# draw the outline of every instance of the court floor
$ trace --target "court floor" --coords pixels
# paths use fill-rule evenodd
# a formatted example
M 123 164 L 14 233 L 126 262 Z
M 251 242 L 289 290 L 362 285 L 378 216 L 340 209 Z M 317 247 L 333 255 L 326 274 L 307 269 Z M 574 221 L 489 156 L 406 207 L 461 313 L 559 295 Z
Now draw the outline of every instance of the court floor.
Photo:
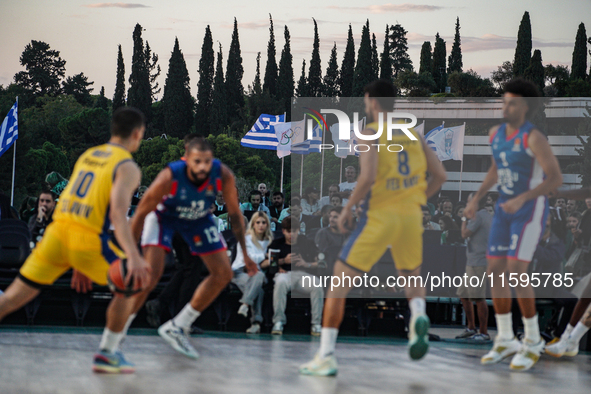
M 582 354 L 572 359 L 557 359 L 544 355 L 532 371 L 518 373 L 509 371 L 508 360 L 498 365 L 484 367 L 479 364 L 479 357 L 488 350 L 489 345 L 475 345 L 446 342 L 434 342 L 426 359 L 412 363 L 407 356 L 405 340 L 397 339 L 346 337 L 340 338 L 336 348 L 340 374 L 335 378 L 318 378 L 297 375 L 297 366 L 313 357 L 319 341 L 308 336 L 286 335 L 279 337 L 268 335 L 249 336 L 233 333 L 208 332 L 190 339 L 200 353 L 199 360 L 191 360 L 177 353 L 155 334 L 155 330 L 132 329 L 122 348 L 127 358 L 136 364 L 137 372 L 132 375 L 104 375 L 91 373 L 91 358 L 99 343 L 101 329 L 20 328 L 0 327 L 0 393 L 110 393 L 299 393 L 411 393 L 415 394 L 448 393 L 586 393 L 591 385 L 591 358 L 589 354 Z

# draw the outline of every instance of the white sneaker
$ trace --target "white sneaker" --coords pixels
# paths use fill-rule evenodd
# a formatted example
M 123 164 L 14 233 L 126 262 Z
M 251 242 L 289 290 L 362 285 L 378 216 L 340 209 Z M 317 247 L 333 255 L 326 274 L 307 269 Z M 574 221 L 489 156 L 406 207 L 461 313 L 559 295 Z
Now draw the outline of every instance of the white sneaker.
M 494 341 L 493 348 L 485 355 L 481 359 L 481 364 L 486 365 L 498 363 L 504 359 L 513 355 L 520 351 L 521 345 L 519 341 L 515 338 L 508 340 L 502 340 L 496 337 Z
M 314 336 L 319 336 L 321 335 L 321 331 L 322 327 L 320 324 L 313 324 L 311 327 L 311 335 Z
M 520 350 L 513 358 L 509 367 L 513 370 L 525 371 L 529 369 L 540 359 L 540 355 L 544 350 L 545 342 L 542 338 L 537 344 L 532 344 L 528 341 L 524 339 Z
M 579 350 L 579 343 L 572 340 L 568 337 L 563 337 L 558 342 L 545 346 L 545 352 L 551 356 L 556 357 L 560 357 L 564 356 L 573 357 L 577 355 Z
M 248 304 L 242 304 L 239 309 L 237 313 L 240 315 L 244 316 L 245 318 L 248 316 L 249 306 Z
M 338 369 L 336 358 L 332 354 L 324 358 L 320 358 L 318 352 L 313 359 L 309 362 L 300 366 L 299 369 L 299 373 L 304 375 L 319 376 L 333 376 L 337 375 Z
M 260 326 L 261 325 L 257 322 L 254 322 L 246 331 L 246 333 L 251 334 L 259 334 L 261 329 Z
M 275 322 L 272 328 L 271 334 L 274 335 L 282 335 L 283 333 L 283 323 L 281 322 Z
M 176 326 L 171 319 L 158 328 L 158 334 L 171 345 L 174 349 L 190 358 L 197 359 L 199 356 L 197 352 L 190 343 L 188 333 L 189 329 L 185 329 L 181 327 Z

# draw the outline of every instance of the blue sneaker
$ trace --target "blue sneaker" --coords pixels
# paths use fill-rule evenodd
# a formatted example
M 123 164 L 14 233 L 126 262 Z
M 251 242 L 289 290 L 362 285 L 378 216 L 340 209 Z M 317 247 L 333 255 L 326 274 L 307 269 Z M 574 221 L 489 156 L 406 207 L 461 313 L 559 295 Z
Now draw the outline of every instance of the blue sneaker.
M 93 371 L 99 373 L 135 373 L 135 365 L 126 360 L 121 351 L 118 351 L 114 353 L 111 353 L 104 350 L 100 350 L 99 352 L 95 354 L 93 362 Z

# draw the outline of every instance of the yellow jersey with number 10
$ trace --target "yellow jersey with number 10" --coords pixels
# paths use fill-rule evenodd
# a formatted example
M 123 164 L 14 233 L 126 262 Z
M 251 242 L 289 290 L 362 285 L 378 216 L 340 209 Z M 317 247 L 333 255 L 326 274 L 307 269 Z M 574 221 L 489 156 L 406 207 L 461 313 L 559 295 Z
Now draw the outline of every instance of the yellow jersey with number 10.
M 411 133 L 417 137 L 416 141 L 411 139 L 399 129 L 394 129 L 392 133 L 392 140 L 387 140 L 387 133 L 385 129 L 379 139 L 378 163 L 376 180 L 372 186 L 369 202 L 369 208 L 393 207 L 397 204 L 425 205 L 427 200 L 425 192 L 427 187 L 426 177 L 427 163 L 420 138 L 412 128 Z M 378 122 L 367 124 L 366 128 L 371 129 L 377 132 L 379 128 Z M 397 153 L 401 145 L 404 149 Z
M 67 187 L 62 191 L 53 217 L 54 221 L 79 225 L 99 234 L 106 232 L 110 225 L 109 214 L 110 196 L 116 170 L 121 163 L 132 160 L 132 154 L 121 146 L 116 144 L 109 143 L 91 148 L 84 152 L 77 161 Z

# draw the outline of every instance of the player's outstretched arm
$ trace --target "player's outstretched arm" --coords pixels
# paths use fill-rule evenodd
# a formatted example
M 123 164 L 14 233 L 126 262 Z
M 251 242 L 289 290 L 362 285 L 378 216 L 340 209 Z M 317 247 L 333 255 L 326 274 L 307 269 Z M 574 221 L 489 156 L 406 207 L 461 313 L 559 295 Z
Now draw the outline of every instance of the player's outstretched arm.
M 133 161 L 128 161 L 121 164 L 116 170 L 115 177 L 110 196 L 110 218 L 114 228 L 116 238 L 119 244 L 127 256 L 128 276 L 126 278 L 126 285 L 133 276 L 135 279 L 136 286 L 149 283 L 149 268 L 147 264 L 140 254 L 132 234 L 131 229 L 127 220 L 127 212 L 129 208 L 133 194 L 140 182 L 141 178 L 141 172 L 137 166 Z
M 164 196 L 170 193 L 173 180 L 172 171 L 166 166 L 158 175 L 146 191 L 141 199 L 131 220 L 131 225 L 132 233 L 136 242 L 139 242 L 141 236 L 145 218 L 149 213 L 153 211 L 162 200 Z
M 438 191 L 447 179 L 446 171 L 443 165 L 436 155 L 426 144 L 423 138 L 421 138 L 422 147 L 426 158 L 427 164 L 427 170 L 429 174 L 429 178 L 427 182 L 427 187 L 426 192 L 427 198 L 429 198 Z
M 231 220 L 232 230 L 241 247 L 243 254 L 246 269 L 250 277 L 253 275 L 259 270 L 255 262 L 248 256 L 245 241 L 245 232 L 243 215 L 239 205 L 239 199 L 236 188 L 234 175 L 230 169 L 226 166 L 222 164 L 222 193 L 227 207 L 229 219 Z

